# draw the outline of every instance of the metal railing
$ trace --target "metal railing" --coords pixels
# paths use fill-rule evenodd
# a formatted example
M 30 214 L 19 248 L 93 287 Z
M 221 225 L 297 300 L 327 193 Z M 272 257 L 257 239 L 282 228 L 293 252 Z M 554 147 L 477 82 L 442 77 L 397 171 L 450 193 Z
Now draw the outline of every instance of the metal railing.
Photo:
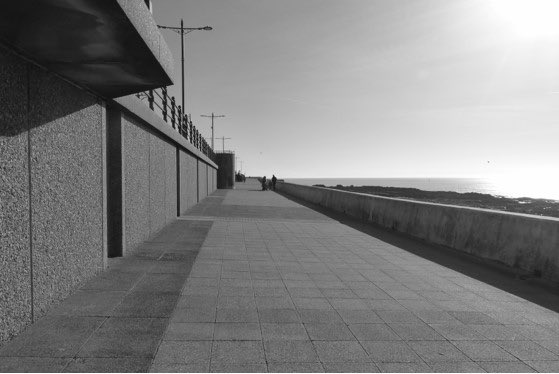
M 161 88 L 147 91 L 136 94 L 136 97 L 142 100 L 146 99 L 150 109 L 159 114 L 164 121 L 170 124 L 172 128 L 210 159 L 215 162 L 215 153 L 203 137 L 187 114 L 183 113 L 180 105 L 176 105 L 175 98 L 168 95 L 166 86 Z

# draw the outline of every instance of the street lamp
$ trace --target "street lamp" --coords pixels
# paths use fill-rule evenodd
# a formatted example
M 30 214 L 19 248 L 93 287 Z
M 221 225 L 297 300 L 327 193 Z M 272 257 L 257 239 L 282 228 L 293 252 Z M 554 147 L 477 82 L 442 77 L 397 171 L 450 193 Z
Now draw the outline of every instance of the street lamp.
M 161 29 L 167 29 L 176 32 L 181 35 L 181 68 L 182 90 L 182 112 L 186 114 L 185 101 L 185 95 L 184 72 L 184 36 L 192 31 L 201 30 L 209 31 L 213 29 L 212 27 L 208 26 L 201 27 L 195 28 L 185 28 L 183 25 L 183 19 L 181 19 L 181 27 L 169 27 L 171 26 L 156 25 Z

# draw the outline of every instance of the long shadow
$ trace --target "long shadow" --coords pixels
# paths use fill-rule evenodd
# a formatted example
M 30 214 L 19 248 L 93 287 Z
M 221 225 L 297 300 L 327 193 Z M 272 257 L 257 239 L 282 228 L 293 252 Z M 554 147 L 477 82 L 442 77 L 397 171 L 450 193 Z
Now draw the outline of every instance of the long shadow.
M 475 257 L 469 254 L 446 247 L 432 244 L 411 237 L 379 226 L 371 223 L 362 221 L 328 209 L 279 192 L 276 192 L 284 197 L 301 205 L 325 215 L 343 224 L 353 228 L 387 243 L 458 272 L 493 286 L 556 312 L 559 312 L 559 290 L 556 284 L 540 279 L 522 277 L 510 267 L 491 261 Z

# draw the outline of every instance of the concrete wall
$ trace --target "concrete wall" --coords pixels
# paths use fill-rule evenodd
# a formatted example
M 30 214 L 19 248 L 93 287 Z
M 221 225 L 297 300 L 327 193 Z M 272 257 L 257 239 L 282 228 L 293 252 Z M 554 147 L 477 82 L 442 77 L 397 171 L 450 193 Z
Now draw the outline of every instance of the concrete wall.
M 215 170 L 216 165 L 179 135 L 136 98 L 107 102 L 0 47 L 0 214 L 0 342 L 8 340 L 44 314 L 95 274 L 106 267 L 108 255 L 121 255 L 134 248 L 176 218 L 178 210 L 184 211 L 198 202 L 198 188 L 206 197 L 208 190 L 208 169 Z M 120 251 L 113 251 L 116 244 Z M 182 199 L 179 206 L 179 192 Z
M 79 284 L 103 268 L 106 250 L 105 193 L 105 108 L 99 99 L 28 63 L 4 49 L 0 49 L 0 104 L 2 108 L 0 115 L 0 267 L 0 341 L 8 339 L 47 311 L 50 305 L 64 298 Z
M 200 160 L 198 160 L 198 199 L 199 201 L 203 199 L 208 195 L 207 176 L 207 164 Z
M 180 210 L 181 214 L 191 207 L 197 204 L 198 200 L 197 164 L 197 159 L 193 156 L 184 150 L 180 150 L 180 157 L 181 199 L 181 205 Z
M 121 121 L 122 131 L 122 184 L 124 204 L 123 215 L 124 235 L 123 255 L 135 249 L 137 245 L 146 240 L 176 218 L 177 212 L 177 194 L 176 147 L 153 132 L 136 120 L 124 114 Z
M 286 183 L 278 183 L 278 190 L 306 201 L 424 240 L 428 242 L 460 250 L 481 258 L 493 260 L 530 273 L 537 271 L 544 277 L 555 282 L 559 281 L 559 219 L 487 210 L 380 197 L 325 188 L 305 186 Z

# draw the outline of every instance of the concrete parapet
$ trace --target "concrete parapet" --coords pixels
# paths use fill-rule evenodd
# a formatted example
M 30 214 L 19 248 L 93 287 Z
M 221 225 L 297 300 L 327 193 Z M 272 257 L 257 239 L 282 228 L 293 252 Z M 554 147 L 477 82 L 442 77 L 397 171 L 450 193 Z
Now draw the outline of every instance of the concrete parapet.
M 428 242 L 465 252 L 480 258 L 496 261 L 516 269 L 531 273 L 541 273 L 544 278 L 555 282 L 559 282 L 559 219 L 482 209 L 422 202 L 363 194 L 318 187 L 307 186 L 278 182 L 278 190 L 284 193 L 338 212 L 382 226 Z

